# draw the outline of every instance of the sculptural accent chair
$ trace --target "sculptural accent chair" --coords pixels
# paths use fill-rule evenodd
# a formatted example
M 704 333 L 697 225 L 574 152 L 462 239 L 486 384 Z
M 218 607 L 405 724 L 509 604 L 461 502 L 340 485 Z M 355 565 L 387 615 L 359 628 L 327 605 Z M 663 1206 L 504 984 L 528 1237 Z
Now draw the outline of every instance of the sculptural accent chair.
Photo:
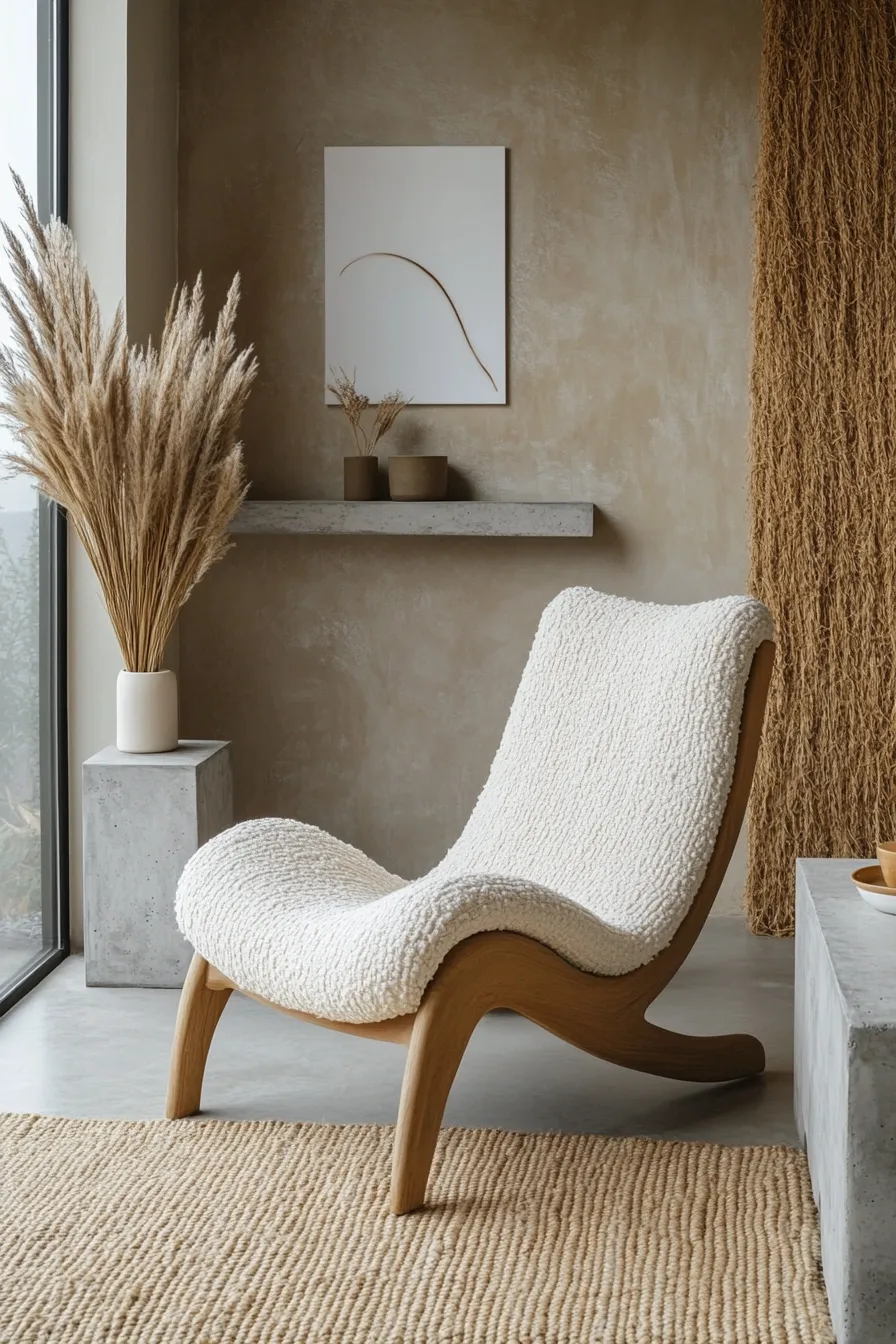
M 270 819 L 239 824 L 203 846 L 186 866 L 177 894 L 178 925 L 196 950 L 180 1002 L 166 1114 L 175 1119 L 198 1111 L 207 1052 L 222 1011 L 233 988 L 302 1018 L 337 1030 L 405 1043 L 409 1047 L 393 1154 L 391 1209 L 399 1214 L 421 1206 L 444 1107 L 461 1057 L 479 1018 L 495 1007 L 511 1008 L 585 1050 L 621 1065 L 679 1079 L 714 1082 L 762 1072 L 765 1056 L 759 1040 L 743 1035 L 692 1037 L 647 1022 L 644 1012 L 687 956 L 718 891 L 742 822 L 756 758 L 774 649 L 770 616 L 762 604 L 742 596 L 688 606 L 645 605 L 578 587 L 561 593 L 545 611 L 489 777 L 463 833 L 443 861 L 424 878 L 406 883 L 351 846 L 298 821 Z

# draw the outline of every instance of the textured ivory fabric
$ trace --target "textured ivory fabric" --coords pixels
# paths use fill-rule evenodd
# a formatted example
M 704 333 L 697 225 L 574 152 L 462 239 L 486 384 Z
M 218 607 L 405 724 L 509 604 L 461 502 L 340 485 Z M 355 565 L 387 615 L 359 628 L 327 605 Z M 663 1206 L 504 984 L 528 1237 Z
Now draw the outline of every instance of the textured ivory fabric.
M 795 1150 L 612 1138 L 442 1130 L 430 1185 L 431 1207 L 399 1219 L 386 1212 L 392 1132 L 390 1128 L 181 1121 L 138 1123 L 0 1117 L 0 1339 L 6 1344 L 422 1344 L 834 1344 L 819 1270 L 819 1240 L 805 1157 Z
M 647 605 L 577 587 L 561 593 L 545 611 L 488 780 L 460 839 L 431 874 L 407 884 L 352 847 L 314 827 L 282 818 L 245 822 L 212 839 L 188 862 L 177 891 L 178 926 L 198 951 L 239 986 L 274 1002 L 329 1019 L 357 1022 L 382 1020 L 414 1011 L 439 964 L 454 945 L 477 932 L 500 929 L 531 935 L 586 971 L 616 976 L 648 962 L 669 943 L 698 890 L 711 854 L 732 778 L 745 685 L 755 650 L 773 631 L 766 607 L 744 596 L 685 606 Z

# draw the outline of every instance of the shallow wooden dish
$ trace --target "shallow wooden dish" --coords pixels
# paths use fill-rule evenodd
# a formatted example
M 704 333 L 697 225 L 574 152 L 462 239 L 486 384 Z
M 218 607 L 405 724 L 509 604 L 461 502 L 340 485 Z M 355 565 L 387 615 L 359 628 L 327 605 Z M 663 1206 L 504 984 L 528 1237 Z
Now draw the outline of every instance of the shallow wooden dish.
M 896 915 L 896 889 L 884 885 L 882 871 L 879 865 L 862 866 L 852 873 L 852 879 L 860 895 L 867 903 L 880 912 Z
M 891 888 L 896 888 L 896 842 L 890 841 L 888 842 L 879 842 L 876 847 L 877 858 L 881 868 L 885 885 Z

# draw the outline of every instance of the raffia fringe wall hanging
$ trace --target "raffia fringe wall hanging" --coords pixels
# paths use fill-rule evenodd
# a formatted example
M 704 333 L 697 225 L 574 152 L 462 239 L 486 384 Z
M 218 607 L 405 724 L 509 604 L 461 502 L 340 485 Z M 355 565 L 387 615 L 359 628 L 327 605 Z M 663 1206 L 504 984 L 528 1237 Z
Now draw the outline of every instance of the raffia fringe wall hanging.
M 878 838 L 896 838 L 896 209 L 896 0 L 766 0 L 761 105 L 761 144 L 757 185 L 752 388 L 752 590 L 772 608 L 778 628 L 778 654 L 751 806 L 748 912 L 754 931 L 788 935 L 793 929 L 793 867 L 798 855 L 870 855 Z

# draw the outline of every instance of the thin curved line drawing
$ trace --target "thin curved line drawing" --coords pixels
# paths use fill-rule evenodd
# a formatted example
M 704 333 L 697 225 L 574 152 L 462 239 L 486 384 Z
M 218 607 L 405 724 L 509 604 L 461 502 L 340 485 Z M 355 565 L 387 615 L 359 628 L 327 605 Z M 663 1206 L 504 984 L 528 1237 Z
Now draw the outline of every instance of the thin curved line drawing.
M 420 262 L 406 256 L 389 251 L 373 251 L 361 255 L 348 262 L 339 272 L 340 278 L 351 267 L 363 260 L 375 257 L 388 257 L 402 261 L 420 270 L 435 283 L 449 304 L 469 349 L 477 363 L 489 380 L 496 393 L 498 389 L 494 378 L 478 354 L 470 338 L 456 305 L 445 287 L 435 274 Z

